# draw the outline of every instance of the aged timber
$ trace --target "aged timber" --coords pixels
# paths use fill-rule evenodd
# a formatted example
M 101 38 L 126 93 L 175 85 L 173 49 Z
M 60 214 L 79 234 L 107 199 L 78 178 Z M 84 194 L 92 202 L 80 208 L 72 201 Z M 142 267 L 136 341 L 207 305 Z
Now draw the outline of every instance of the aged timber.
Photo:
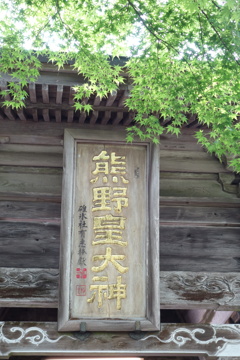
M 134 340 L 131 336 L 131 334 L 115 332 L 107 333 L 91 333 L 89 337 L 83 341 L 79 340 L 78 333 L 61 333 L 57 332 L 57 323 L 38 323 L 24 322 L 20 323 L 8 322 L 0 322 L 0 359 L 8 359 L 10 355 L 51 355 L 114 356 L 117 352 L 119 356 L 169 356 L 173 355 L 218 356 L 233 356 L 239 347 L 240 343 L 240 330 L 238 326 L 232 325 L 217 326 L 200 324 L 195 325 L 179 324 L 164 324 L 160 332 L 149 333 L 145 335 L 139 340 Z
M 201 309 L 224 310 L 235 310 L 239 308 L 240 300 L 240 277 L 239 273 L 209 273 L 203 272 L 199 273 L 191 272 L 179 272 L 169 271 L 171 272 L 160 271 L 160 289 L 161 309 Z M 23 307 L 58 308 L 58 293 L 59 273 L 58 269 L 20 268 L 0 268 L 0 307 Z

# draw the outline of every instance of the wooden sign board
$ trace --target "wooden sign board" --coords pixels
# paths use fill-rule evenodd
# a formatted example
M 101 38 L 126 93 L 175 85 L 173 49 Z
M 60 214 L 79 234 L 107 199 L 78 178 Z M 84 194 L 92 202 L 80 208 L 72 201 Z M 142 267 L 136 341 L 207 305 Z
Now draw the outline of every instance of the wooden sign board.
M 78 331 L 82 330 L 95 331 L 157 330 L 160 326 L 159 271 L 159 159 L 157 147 L 147 142 L 137 142 L 126 145 L 125 138 L 126 134 L 112 131 L 111 130 L 65 130 L 64 147 L 64 163 L 61 234 L 60 290 L 59 331 Z

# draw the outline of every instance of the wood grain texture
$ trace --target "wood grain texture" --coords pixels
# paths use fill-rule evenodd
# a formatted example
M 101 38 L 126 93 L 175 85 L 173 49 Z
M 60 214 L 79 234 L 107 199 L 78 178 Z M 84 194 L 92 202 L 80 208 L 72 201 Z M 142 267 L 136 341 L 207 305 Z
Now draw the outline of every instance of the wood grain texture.
M 193 151 L 189 152 L 176 150 L 171 150 L 161 150 L 161 155 L 162 162 L 161 160 L 160 170 L 178 172 L 185 172 L 191 170 L 191 172 L 202 173 L 207 173 L 230 172 L 215 158 L 214 158 L 209 154 L 203 151 Z
M 240 278 L 239 273 L 208 273 L 180 272 L 176 271 L 166 272 L 162 271 L 160 274 L 160 309 L 203 309 L 227 311 L 239 309 L 240 305 Z M 37 307 L 58 308 L 58 294 L 59 270 L 51 268 L 42 269 L 36 268 L 6 268 L 2 267 L 0 270 L 0 307 Z
M 58 268 L 59 254 L 59 246 L 60 228 L 59 224 L 48 224 L 48 221 L 44 224 L 24 222 L 20 222 L 0 221 L 1 232 L 0 233 L 1 252 L 0 259 L 0 263 L 2 267 L 11 267 L 13 266 L 25 268 L 27 263 L 27 267 L 37 267 L 35 266 L 46 268 Z
M 86 321 L 87 325 L 91 331 L 100 329 L 99 319 L 104 319 L 104 330 L 110 329 L 115 330 L 118 326 L 123 330 L 134 330 L 136 319 L 141 323 L 140 328 L 144 330 L 153 330 L 159 328 L 159 259 L 158 251 L 159 241 L 158 235 L 159 229 L 159 205 L 158 201 L 159 171 L 154 173 L 154 168 L 158 168 L 159 155 L 157 151 L 157 147 L 153 148 L 146 142 L 126 145 L 124 137 L 111 131 L 98 132 L 86 130 L 82 131 L 66 131 L 65 143 L 63 193 L 61 247 L 61 273 L 66 282 L 60 282 L 61 288 L 59 319 L 59 330 L 77 330 L 81 321 Z M 108 248 L 115 253 L 123 255 L 127 262 L 127 267 L 117 273 L 123 284 L 129 291 L 124 297 L 125 302 L 120 306 L 115 304 L 108 295 L 102 303 L 94 296 L 91 302 L 77 295 L 75 290 L 78 286 L 79 282 L 74 276 L 78 262 L 79 236 L 78 220 L 78 207 L 83 204 L 97 213 L 92 214 L 91 210 L 87 210 L 86 241 L 87 246 L 86 265 L 88 276 L 79 283 L 86 288 L 86 297 L 90 300 L 93 275 L 91 271 L 97 271 L 97 276 L 105 276 L 110 283 L 109 287 L 116 282 L 116 268 L 110 266 L 106 269 L 93 270 L 91 259 L 105 253 Z M 117 173 L 113 178 L 110 172 L 105 185 L 114 191 L 116 182 L 120 182 L 120 190 L 124 186 L 127 192 L 128 206 L 124 205 L 119 209 L 109 201 L 108 206 L 94 207 L 90 195 L 99 186 L 104 185 L 104 180 L 99 173 L 94 182 L 90 181 L 96 164 L 91 164 L 95 156 L 104 152 L 116 157 L 117 161 L 126 161 L 126 167 L 125 172 Z M 91 247 L 91 240 L 95 236 L 90 222 L 96 214 L 101 217 L 107 215 L 116 217 L 118 213 L 125 222 L 126 230 L 123 235 L 125 244 L 119 249 L 120 244 L 113 241 L 110 248 L 99 247 L 100 241 L 95 247 Z M 106 240 L 103 245 L 108 244 L 110 240 Z M 69 197 L 69 192 L 74 195 Z M 140 224 L 138 218 L 142 219 Z M 146 281 L 149 275 L 150 280 Z M 143 265 L 148 263 L 148 267 Z M 136 293 L 139 297 L 135 298 Z
M 128 333 L 110 332 L 112 333 L 105 332 L 91 333 L 89 337 L 83 341 L 78 340 L 79 333 L 63 333 L 57 332 L 57 323 L 11 322 L 0 322 L 0 359 L 8 359 L 12 355 L 45 355 L 57 356 L 61 355 L 70 356 L 117 356 L 153 356 L 196 355 L 218 356 L 233 356 L 239 347 L 240 341 L 240 331 L 238 325 L 227 325 L 219 326 L 200 324 L 195 325 L 183 324 L 163 324 L 160 332 L 149 333 L 139 340 L 135 340 L 130 337 Z

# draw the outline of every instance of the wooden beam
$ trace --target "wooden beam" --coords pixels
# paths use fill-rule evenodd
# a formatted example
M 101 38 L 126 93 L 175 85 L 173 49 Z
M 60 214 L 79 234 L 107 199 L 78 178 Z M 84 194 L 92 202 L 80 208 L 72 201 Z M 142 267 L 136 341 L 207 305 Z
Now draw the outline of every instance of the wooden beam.
M 120 108 L 125 106 L 124 102 L 129 98 L 130 93 L 128 89 L 127 89 L 125 90 L 124 90 L 123 94 L 119 100 L 118 104 L 118 108 L 119 106 Z
M 80 114 L 79 119 L 79 123 L 82 124 L 84 123 L 87 116 L 87 113 L 85 111 L 81 111 Z
M 125 126 L 126 126 L 130 125 L 134 118 L 135 114 L 132 112 L 128 112 L 127 117 L 124 119 L 123 124 Z
M 74 99 L 75 91 L 72 86 L 70 86 L 69 97 L 69 105 L 71 105 L 71 107 L 74 103 Z
M 62 103 L 61 106 L 58 104 L 57 104 L 54 102 L 45 103 L 39 102 L 35 104 L 32 103 L 27 99 L 25 103 L 26 105 L 26 109 L 43 109 L 45 108 L 50 110 L 54 110 L 59 109 L 59 105 L 61 108 L 61 110 L 66 110 L 66 111 L 70 110 L 74 110 L 74 105 L 73 107 L 74 101 L 70 104 Z M 103 105 L 92 105 L 93 110 L 101 111 L 105 111 L 118 112 L 119 110 L 120 109 L 116 106 L 111 106 L 107 107 Z M 121 108 L 121 112 L 126 113 L 128 113 L 128 109 L 126 108 Z M 90 100 L 88 99 L 86 100 L 88 101 Z M 1 105 L 2 105 L 1 101 L 0 104 Z M 87 103 L 86 101 L 84 102 Z
M 37 109 L 32 109 L 32 113 L 33 121 L 38 122 L 38 113 Z
M 16 116 L 11 108 L 7 107 L 4 107 L 3 110 L 5 114 L 8 118 L 9 120 L 14 121 L 16 120 Z
M 239 287 L 240 277 L 239 273 L 208 273 L 176 272 L 160 272 L 160 300 L 162 309 L 202 309 L 232 311 L 240 307 L 240 296 Z M 0 268 L 0 307 L 58 307 L 58 269 L 48 268 Z M 42 232 L 37 235 L 36 230 L 36 223 L 32 229 L 35 233 L 31 236 L 30 227 L 29 225 L 29 241 L 33 242 L 35 236 L 41 249 L 45 248 L 44 232 Z M 46 224 L 54 223 L 49 219 L 38 220 L 44 224 L 41 229 L 46 228 Z M 53 244 L 45 250 L 51 252 Z M 19 216 L 25 216 L 25 213 L 22 209 Z M 25 223 L 31 224 L 30 219 L 25 219 Z M 16 225 L 19 229 L 19 222 L 15 222 Z M 5 245 L 4 241 L 2 244 L 3 250 Z M 198 322 L 196 317 L 193 322 Z M 5 228 L 3 225 L 2 229 L 3 233 Z M 37 252 L 35 248 L 35 256 L 37 256 Z M 218 318 L 216 314 L 215 321 Z M 33 246 L 31 245 L 29 252 Z M 34 260 L 32 264 L 34 267 Z M 30 266 L 29 260 L 28 265 Z
M 112 106 L 112 105 L 114 102 L 117 96 L 117 92 L 115 89 L 108 97 L 106 103 L 106 105 L 107 107 Z
M 144 333 L 139 340 L 134 339 L 135 334 L 115 331 L 111 332 L 94 332 L 88 333 L 85 340 L 81 341 L 82 334 L 77 332 L 73 333 L 61 333 L 57 331 L 57 323 L 11 322 L 0 322 L 0 359 L 7 359 L 13 355 L 76 356 L 119 356 L 175 356 L 183 355 L 188 356 L 192 355 L 197 356 L 233 356 L 239 348 L 240 340 L 240 330 L 238 325 L 228 325 L 218 326 L 202 324 L 191 325 L 187 324 L 162 324 L 162 331 L 151 333 L 152 332 Z
M 34 83 L 29 83 L 29 90 L 30 102 L 33 103 L 37 103 L 36 90 L 36 84 Z
M 101 99 L 99 96 L 95 96 L 93 103 L 94 106 L 99 106 L 100 105 Z
M 72 123 L 73 121 L 74 114 L 74 110 L 69 110 L 67 113 L 67 121 L 68 123 Z
M 49 85 L 47 84 L 42 84 L 42 99 L 44 104 L 48 104 L 49 102 Z
M 36 81 L 35 83 L 40 85 L 44 84 L 51 85 L 60 85 L 73 87 L 81 85 L 86 84 L 86 80 L 85 79 L 82 75 L 75 72 L 72 68 L 67 71 L 63 71 L 55 69 L 52 68 L 50 71 L 43 71 L 45 70 L 40 71 L 40 75 Z M 0 72 L 1 78 L 2 79 L 6 82 L 13 81 L 17 81 L 16 78 L 12 78 L 11 75 L 3 73 Z M 131 85 L 127 84 L 120 84 L 119 86 L 119 90 L 123 90 L 132 88 L 131 87 Z
M 26 122 L 27 120 L 27 118 L 26 117 L 23 109 L 19 109 L 18 111 L 17 109 L 17 113 L 21 121 L 22 121 Z
M 91 115 L 90 116 L 90 124 L 92 125 L 96 123 L 98 116 L 99 112 L 94 110 L 93 110 Z
M 49 122 L 50 120 L 49 113 L 49 109 L 43 109 L 42 111 L 43 117 L 45 122 Z
M 118 125 L 121 121 L 123 117 L 123 112 L 117 112 L 113 120 L 112 124 L 114 125 Z
M 105 110 L 104 115 L 101 122 L 102 125 L 106 125 L 108 122 L 111 116 L 111 111 L 106 111 Z
M 61 122 L 61 110 L 59 109 L 60 110 L 55 110 L 55 116 L 56 122 L 59 122 L 57 123 Z
M 56 104 L 62 104 L 63 89 L 63 85 L 57 85 L 56 101 Z

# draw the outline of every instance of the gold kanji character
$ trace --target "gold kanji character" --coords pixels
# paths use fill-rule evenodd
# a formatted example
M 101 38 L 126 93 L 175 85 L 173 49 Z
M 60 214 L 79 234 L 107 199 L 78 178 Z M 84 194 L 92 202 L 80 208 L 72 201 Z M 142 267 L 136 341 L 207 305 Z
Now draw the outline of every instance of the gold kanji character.
M 110 261 L 118 271 L 122 274 L 127 272 L 130 269 L 127 267 L 125 267 L 118 263 L 117 260 L 123 260 L 125 259 L 125 255 L 112 255 L 112 249 L 109 247 L 107 247 L 106 250 L 106 254 L 104 255 L 96 255 L 92 257 L 92 261 L 99 261 L 103 260 L 102 264 L 100 266 L 92 267 L 92 271 L 94 272 L 98 272 L 103 271 L 108 265 Z
M 126 299 L 127 295 L 126 294 L 126 284 L 122 284 L 122 278 L 121 276 L 117 276 L 117 283 L 115 284 L 110 284 L 109 287 L 109 294 L 108 298 L 109 300 L 114 299 L 118 300 L 116 306 L 117 310 L 121 310 L 121 301 L 122 299 Z
M 97 295 L 98 307 L 99 308 L 101 308 L 103 304 L 103 300 L 107 300 L 106 299 L 110 300 L 115 299 L 117 300 L 116 307 L 117 310 L 121 310 L 121 300 L 126 298 L 127 297 L 126 290 L 127 285 L 126 284 L 122 284 L 122 278 L 121 276 L 117 276 L 117 283 L 108 285 L 102 284 L 91 284 L 89 288 L 93 293 L 91 298 L 87 299 L 87 303 L 93 303 Z M 108 281 L 108 277 L 93 277 L 92 281 Z
M 114 174 L 113 175 L 117 174 L 122 175 L 126 174 L 126 157 L 124 156 L 116 156 L 116 154 L 117 153 L 113 152 L 111 154 L 111 167 L 110 174 Z
M 103 303 L 103 299 L 107 299 L 108 293 L 108 285 L 103 284 L 99 285 L 95 284 L 97 285 L 90 285 L 90 291 L 94 291 L 94 292 L 91 298 L 87 299 L 87 303 L 93 303 L 97 294 L 98 304 L 98 308 L 102 307 Z
M 105 175 L 108 175 L 109 173 L 109 163 L 108 161 L 110 157 L 107 153 L 108 152 L 104 150 L 102 151 L 101 151 L 99 155 L 93 157 L 93 161 L 96 161 L 95 168 L 92 172 L 93 175 L 97 175 L 100 173 L 102 173 Z M 92 183 L 96 183 L 98 181 L 99 177 L 97 176 L 97 177 L 89 181 Z M 103 178 L 103 182 L 107 183 L 107 177 L 105 176 Z
M 94 206 L 92 209 L 92 211 L 106 210 L 111 210 L 110 203 L 110 187 L 96 187 L 98 188 L 93 188 L 93 200 Z
M 114 208 L 115 211 L 119 213 L 121 212 L 123 206 L 124 207 L 128 207 L 128 197 L 126 196 L 127 194 L 127 188 L 121 187 L 114 187 L 113 190 L 113 197 L 111 200 L 112 202 L 116 202 L 116 206 Z
M 97 241 L 92 241 L 92 245 L 111 244 L 116 244 L 122 246 L 127 246 L 127 242 L 126 241 L 122 241 L 122 232 L 125 228 L 125 222 L 126 218 L 118 216 L 112 216 L 110 213 L 109 215 L 97 217 L 94 217 L 94 222 L 95 240 Z

